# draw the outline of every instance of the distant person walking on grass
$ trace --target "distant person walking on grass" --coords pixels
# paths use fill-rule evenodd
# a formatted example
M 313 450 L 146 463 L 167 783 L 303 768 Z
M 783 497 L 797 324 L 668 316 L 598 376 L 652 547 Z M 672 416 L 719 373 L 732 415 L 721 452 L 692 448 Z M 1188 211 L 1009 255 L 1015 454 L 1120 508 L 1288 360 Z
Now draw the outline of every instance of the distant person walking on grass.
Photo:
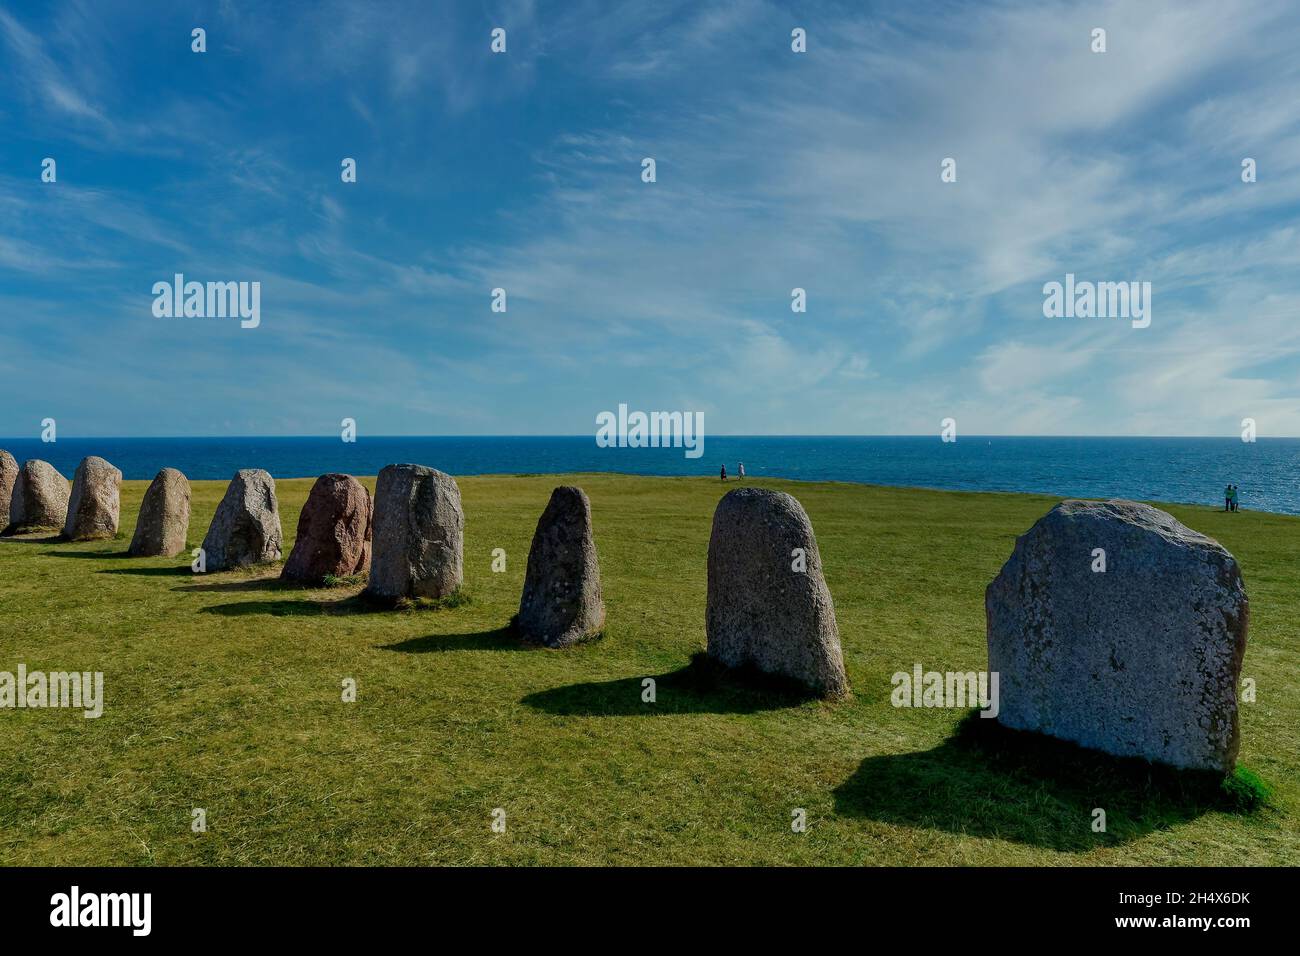
M 745 477 L 745 470 L 743 462 L 738 463 L 738 479 L 742 481 Z
M 1231 510 L 1236 513 L 1239 509 L 1239 488 L 1235 485 L 1231 485 Z
M 1231 511 L 1232 507 L 1232 485 L 1229 484 L 1225 486 L 1224 496 L 1225 502 L 1225 512 Z
M 727 474 L 725 464 L 721 466 L 721 472 L 720 474 L 721 480 L 725 482 L 727 479 Z

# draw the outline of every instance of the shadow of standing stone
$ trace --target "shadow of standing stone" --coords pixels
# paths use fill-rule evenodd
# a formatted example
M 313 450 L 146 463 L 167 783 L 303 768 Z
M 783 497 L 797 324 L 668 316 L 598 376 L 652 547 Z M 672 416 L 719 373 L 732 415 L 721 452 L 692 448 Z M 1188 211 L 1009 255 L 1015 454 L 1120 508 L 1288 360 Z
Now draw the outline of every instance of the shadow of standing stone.
M 1010 730 L 974 711 L 961 721 L 952 736 L 927 751 L 869 755 L 834 792 L 835 813 L 898 826 L 934 830 L 969 837 L 1009 841 L 1069 853 L 1082 853 L 1131 843 L 1153 832 L 1172 829 L 1209 812 L 1240 812 L 1220 773 L 1184 771 L 1136 758 L 1119 758 L 1037 733 Z M 1094 830 L 1095 809 L 1105 809 L 1105 831 Z

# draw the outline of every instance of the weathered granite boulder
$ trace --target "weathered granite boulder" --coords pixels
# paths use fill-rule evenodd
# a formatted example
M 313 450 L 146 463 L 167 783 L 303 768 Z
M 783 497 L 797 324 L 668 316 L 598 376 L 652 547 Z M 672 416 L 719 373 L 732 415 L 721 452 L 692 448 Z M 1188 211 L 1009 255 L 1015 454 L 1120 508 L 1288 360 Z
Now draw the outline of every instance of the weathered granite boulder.
M 1237 562 L 1221 545 L 1149 505 L 1119 500 L 1104 502 L 1070 500 L 1059 504 L 1018 539 L 1011 557 L 986 592 L 989 669 L 999 674 L 999 721 L 1009 728 L 1036 731 L 1115 755 L 1140 757 L 1178 767 L 1231 771 L 1239 748 L 1237 685 L 1247 637 L 1248 601 Z
M 191 510 L 191 489 L 186 476 L 174 468 L 163 468 L 158 473 L 144 495 L 129 552 L 132 556 L 174 556 L 185 550 Z
M 203 543 L 207 572 L 220 571 L 241 566 L 276 560 L 281 557 L 282 534 L 274 481 L 267 471 L 260 469 L 244 469 L 236 473 L 218 507 Z
M 294 546 L 281 574 L 281 579 L 303 583 L 321 583 L 326 576 L 341 577 L 366 572 L 370 566 L 373 506 L 369 492 L 357 479 L 344 474 L 325 474 L 317 479 L 300 514 Z
M 422 597 L 436 599 L 451 595 L 462 583 L 464 520 L 459 489 L 453 478 L 443 472 L 420 465 L 397 464 L 385 467 L 378 475 L 374 506 L 372 557 L 367 595 L 384 600 Z
M 121 471 L 100 456 L 88 456 L 81 461 L 76 470 L 62 536 L 73 541 L 95 540 L 115 537 L 118 529 L 120 514 L 120 495 Z
M 42 460 L 32 459 L 24 463 L 15 481 L 10 502 L 10 524 L 5 533 L 14 534 L 37 530 L 61 530 L 66 520 L 70 493 L 68 482 L 52 465 Z
M 577 487 L 557 487 L 553 492 L 549 502 L 538 522 L 530 550 L 517 623 L 519 634 L 525 640 L 555 648 L 568 646 L 595 637 L 604 626 L 605 612 L 601 592 L 600 574 L 592 528 L 590 503 L 584 492 Z
M 708 583 L 706 620 L 707 654 L 728 667 L 748 667 L 796 679 L 826 697 L 843 697 L 849 693 L 831 595 L 824 580 L 820 556 L 811 523 L 799 502 L 788 494 L 746 486 L 724 495 L 715 510 L 708 552 Z
M 0 449 L 0 532 L 9 526 L 10 504 L 14 486 L 20 473 L 20 469 L 16 460 L 8 451 Z

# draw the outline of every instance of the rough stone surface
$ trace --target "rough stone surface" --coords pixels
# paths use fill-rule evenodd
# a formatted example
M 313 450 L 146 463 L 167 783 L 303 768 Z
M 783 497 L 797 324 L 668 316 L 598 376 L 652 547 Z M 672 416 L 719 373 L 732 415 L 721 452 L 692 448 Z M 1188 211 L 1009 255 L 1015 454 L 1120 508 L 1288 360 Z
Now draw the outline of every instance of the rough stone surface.
M 203 543 L 207 571 L 212 572 L 279 559 L 281 555 L 282 534 L 274 481 L 267 471 L 260 469 L 244 469 L 236 473 L 218 507 Z
M 156 476 L 144 495 L 129 552 L 134 556 L 174 556 L 185 550 L 191 510 L 191 489 L 186 476 L 174 468 L 163 468 Z
M 14 487 L 20 471 L 17 461 L 8 451 L 0 449 L 0 531 L 6 529 L 10 522 L 10 503 Z
M 63 532 L 65 538 L 75 541 L 97 540 L 115 537 L 118 529 L 120 516 L 120 485 L 122 478 L 121 471 L 104 459 L 96 456 L 90 456 L 83 459 L 76 469 Z
M 281 574 L 282 579 L 304 583 L 319 583 L 327 576 L 341 577 L 366 572 L 370 566 L 373 505 L 369 491 L 356 479 L 346 474 L 321 475 L 316 481 L 300 514 L 294 546 Z
M 849 693 L 831 595 L 826 585 L 813 528 L 802 506 L 790 494 L 748 487 L 726 493 L 715 510 L 708 552 L 708 585 L 706 619 L 707 649 L 709 656 L 729 667 L 755 667 L 762 671 L 796 679 L 825 697 L 842 697 Z M 803 551 L 804 570 L 795 570 L 797 548 Z
M 530 550 L 517 623 L 520 635 L 527 641 L 553 647 L 566 647 L 598 635 L 605 621 L 598 561 L 593 534 L 590 503 L 585 493 L 577 487 L 557 487 L 537 525 Z
M 41 529 L 61 529 L 66 521 L 70 494 L 68 482 L 52 465 L 42 460 L 32 459 L 24 463 L 15 481 L 10 502 L 10 525 L 6 532 L 12 534 Z
M 1236 559 L 1218 543 L 1148 505 L 1116 500 L 1107 502 L 1063 501 L 1018 539 L 1011 557 L 986 592 L 989 669 L 999 674 L 999 721 L 1010 728 L 1036 731 L 1119 756 L 1141 757 L 1178 767 L 1231 771 L 1239 746 L 1237 688 L 1248 628 L 1248 601 Z M 1100 560 L 1094 549 L 1104 550 L 1105 572 L 1092 570 Z
M 387 600 L 422 597 L 436 599 L 446 597 L 458 589 L 462 582 L 464 520 L 459 489 L 452 476 L 421 465 L 398 464 L 385 467 L 378 475 L 374 507 L 372 559 L 367 593 L 374 597 Z

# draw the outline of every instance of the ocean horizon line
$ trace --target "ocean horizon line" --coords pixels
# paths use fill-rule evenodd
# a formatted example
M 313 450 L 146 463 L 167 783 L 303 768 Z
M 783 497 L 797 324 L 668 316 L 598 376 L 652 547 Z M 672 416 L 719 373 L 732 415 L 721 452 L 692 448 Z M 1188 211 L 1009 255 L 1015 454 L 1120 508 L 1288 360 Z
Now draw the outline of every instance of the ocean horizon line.
M 42 441 L 45 445 L 67 440 L 88 441 L 94 440 L 117 441 L 159 441 L 312 440 L 341 440 L 337 431 L 321 434 L 141 435 L 114 435 L 82 434 L 65 435 L 55 441 L 45 442 L 37 436 L 0 436 L 0 442 L 19 442 Z M 1112 440 L 1163 441 L 1210 440 L 1242 442 L 1240 435 L 1138 435 L 1040 434 L 1028 435 L 985 433 L 972 433 L 958 436 L 951 443 L 976 439 L 1029 440 Z M 358 435 L 354 443 L 376 439 L 411 440 L 529 439 L 587 439 L 595 441 L 595 433 L 573 434 L 372 434 Z M 704 441 L 711 439 L 886 439 L 909 438 L 932 440 L 940 437 L 939 432 L 923 434 L 855 434 L 841 433 L 827 434 L 705 433 Z M 1300 440 L 1300 436 L 1271 436 L 1259 435 L 1248 444 L 1255 442 Z

